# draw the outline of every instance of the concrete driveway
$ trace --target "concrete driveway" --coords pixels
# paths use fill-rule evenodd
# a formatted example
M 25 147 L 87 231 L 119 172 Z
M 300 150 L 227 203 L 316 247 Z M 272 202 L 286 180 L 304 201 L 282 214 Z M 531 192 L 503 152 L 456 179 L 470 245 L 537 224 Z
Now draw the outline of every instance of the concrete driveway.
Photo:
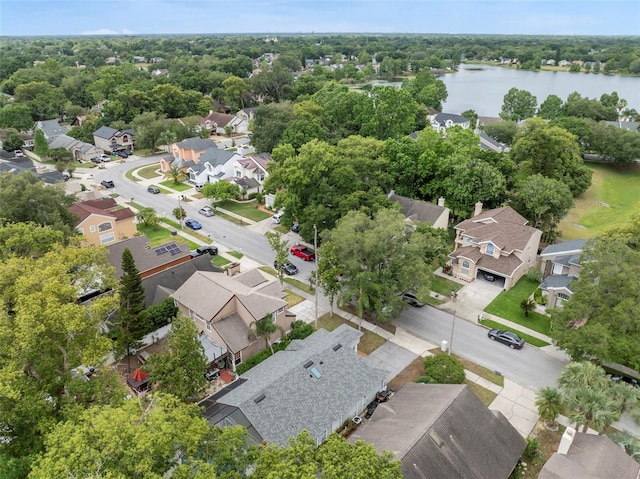
M 391 341 L 388 341 L 374 351 L 366 358 L 370 365 L 377 368 L 390 371 L 386 378 L 387 383 L 395 377 L 409 365 L 412 361 L 418 357 L 418 354 L 414 353 L 403 347 Z
M 497 282 L 490 282 L 478 277 L 477 279 L 470 283 L 461 283 L 465 285 L 459 290 L 455 301 L 450 300 L 446 303 L 437 307 L 452 314 L 455 313 L 459 317 L 473 322 L 477 321 L 478 316 L 485 308 L 489 304 L 504 290 Z M 452 279 L 450 276 L 446 279 Z

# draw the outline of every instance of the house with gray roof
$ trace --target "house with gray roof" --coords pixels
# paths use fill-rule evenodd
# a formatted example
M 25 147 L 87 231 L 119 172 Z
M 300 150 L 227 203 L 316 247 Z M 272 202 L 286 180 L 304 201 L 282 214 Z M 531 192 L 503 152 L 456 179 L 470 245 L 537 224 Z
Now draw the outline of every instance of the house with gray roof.
M 580 258 L 587 240 L 585 239 L 577 239 L 549 245 L 540 254 L 542 277 L 543 280 L 540 287 L 543 294 L 547 299 L 546 308 L 562 308 L 563 303 L 569 299 L 573 293 L 571 286 L 572 283 L 579 278 L 581 267 Z
M 439 198 L 437 205 L 424 201 L 413 199 L 396 194 L 393 189 L 388 195 L 388 199 L 393 202 L 400 204 L 404 215 L 407 222 L 416 226 L 421 223 L 427 223 L 436 228 L 443 229 L 447 229 L 449 221 L 449 214 L 450 210 L 444 206 L 444 198 Z
M 235 370 L 235 366 L 252 355 L 265 348 L 265 341 L 252 335 L 250 330 L 252 323 L 262 320 L 271 320 L 284 331 L 288 331 L 296 315 L 288 311 L 285 290 L 276 279 L 267 278 L 259 269 L 252 269 L 231 277 L 226 274 L 206 271 L 197 271 L 175 291 L 172 295 L 177 306 L 184 315 L 192 318 L 197 328 L 217 346 L 220 353 L 213 361 L 224 363 L 226 369 Z M 276 332 L 271 339 L 276 339 L 281 332 Z
M 435 115 L 431 115 L 430 119 L 432 128 L 439 132 L 445 132 L 449 128 L 456 126 L 466 129 L 470 127 L 470 121 L 465 117 L 461 115 L 454 114 L 448 113 L 436 113 Z
M 167 155 L 160 159 L 160 170 L 164 173 L 168 171 L 173 167 L 177 167 L 186 173 L 188 167 L 199 164 L 200 156 L 206 151 L 210 149 L 217 149 L 215 142 L 210 139 L 206 139 L 198 137 L 193 137 L 171 144 Z
M 466 385 L 407 383 L 386 402 L 379 404 L 372 416 L 361 424 L 349 437 L 350 442 L 361 440 L 374 445 L 378 453 L 390 450 L 400 462 L 404 479 L 446 478 L 485 479 L 507 479 L 515 468 L 526 445 L 526 441 L 499 411 L 490 411 Z
M 60 125 L 57 119 L 53 119 L 51 120 L 45 120 L 37 121 L 34 126 L 33 131 L 41 130 L 48 142 L 52 141 L 56 137 L 64 134 L 68 132 L 70 128 L 67 126 Z
M 348 325 L 344 324 L 330 332 L 322 328 L 303 340 L 295 340 L 284 350 L 277 352 L 239 377 L 237 386 L 225 389 L 199 404 L 205 408 L 204 414 L 211 424 L 223 426 L 233 424 L 244 424 L 254 441 L 286 445 L 289 438 L 297 436 L 302 430 L 307 430 L 318 445 L 346 422 L 362 412 L 378 393 L 386 387 L 385 378 L 390 372 L 372 367 L 366 359 L 357 353 L 357 346 L 363 333 Z
M 188 175 L 188 179 L 198 187 L 205 185 L 207 183 L 214 183 L 228 177 L 232 177 L 234 173 L 234 162 L 242 157 L 238 153 L 226 150 L 215 148 L 210 148 L 201 154 L 198 161 L 194 165 L 190 166 L 186 169 L 186 174 Z
M 93 133 L 94 141 L 95 145 L 106 153 L 110 153 L 129 149 L 127 150 L 134 151 L 135 133 L 132 129 L 119 130 L 106 126 L 102 126 Z
M 640 464 L 625 452 L 621 447 L 606 436 L 593 434 L 580 433 L 571 428 L 566 428 L 560 443 L 558 449 L 545 464 L 538 475 L 538 479 L 573 479 L 577 478 L 584 479 L 638 479 L 640 475 Z
M 81 162 L 89 162 L 94 157 L 101 155 L 103 151 L 94 145 L 76 139 L 63 134 L 56 137 L 48 143 L 51 149 L 62 148 L 72 153 L 74 160 Z
M 482 203 L 478 202 L 475 206 L 474 216 L 456 225 L 455 249 L 449 256 L 453 275 L 457 278 L 469 282 L 473 281 L 477 278 L 483 279 L 488 274 L 495 279 L 497 284 L 509 290 L 535 263 L 542 232 L 538 229 L 528 226 L 526 219 L 509 206 L 482 211 Z
M 480 147 L 484 150 L 494 151 L 499 153 L 504 152 L 508 152 L 510 149 L 505 145 L 499 142 L 485 133 L 485 132 L 481 130 L 477 130 L 476 133 L 480 138 Z

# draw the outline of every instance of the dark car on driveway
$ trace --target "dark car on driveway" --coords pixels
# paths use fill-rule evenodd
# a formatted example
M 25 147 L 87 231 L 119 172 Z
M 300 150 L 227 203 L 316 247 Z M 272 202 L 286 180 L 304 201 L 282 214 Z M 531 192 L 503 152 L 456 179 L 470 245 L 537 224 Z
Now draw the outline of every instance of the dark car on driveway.
M 424 303 L 418 300 L 417 296 L 413 293 L 409 292 L 404 292 L 399 294 L 402 296 L 400 297 L 410 305 L 416 307 L 420 307 L 424 306 Z
M 289 262 L 284 262 L 280 267 L 286 275 L 290 275 L 288 276 L 294 275 L 298 273 L 298 269 L 296 266 Z M 274 267 L 277 271 L 279 268 L 279 264 L 278 261 L 274 261 Z
M 206 254 L 210 254 L 208 255 L 214 256 L 218 254 L 218 248 L 215 246 L 200 246 L 190 254 L 192 255 L 190 256 L 195 257 L 200 256 Z
M 185 221 L 185 225 L 190 228 L 194 230 L 198 230 L 202 228 L 202 226 L 197 220 L 193 219 L 186 219 Z
M 520 349 L 525 345 L 525 341 L 516 334 L 512 332 L 503 330 L 493 329 L 488 332 L 488 336 L 491 340 L 498 341 L 508 346 L 512 349 Z

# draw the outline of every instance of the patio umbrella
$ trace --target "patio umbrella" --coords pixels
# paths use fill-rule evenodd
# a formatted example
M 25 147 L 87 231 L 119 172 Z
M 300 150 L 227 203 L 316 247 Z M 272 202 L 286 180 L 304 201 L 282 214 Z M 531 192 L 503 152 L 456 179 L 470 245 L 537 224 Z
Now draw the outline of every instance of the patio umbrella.
M 146 380 L 148 376 L 148 373 L 140 368 L 137 368 L 132 375 L 132 379 L 138 382 L 142 382 Z

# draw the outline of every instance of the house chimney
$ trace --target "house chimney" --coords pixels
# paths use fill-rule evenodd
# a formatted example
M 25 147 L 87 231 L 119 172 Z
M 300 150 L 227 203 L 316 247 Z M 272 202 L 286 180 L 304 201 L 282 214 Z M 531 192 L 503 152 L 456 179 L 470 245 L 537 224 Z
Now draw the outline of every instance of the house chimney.
M 445 201 L 444 197 L 440 196 L 437 202 L 437 205 L 440 207 L 444 207 L 445 205 Z
M 576 431 L 574 428 L 567 427 L 561 439 L 558 449 L 559 454 L 567 455 L 570 448 L 575 437 Z
M 395 190 L 394 189 L 390 190 L 390 191 L 388 195 L 388 198 L 391 198 L 394 194 L 395 196 Z
M 474 215 L 473 215 L 474 217 L 478 215 L 482 212 L 483 203 L 480 201 L 478 201 L 475 205 Z

